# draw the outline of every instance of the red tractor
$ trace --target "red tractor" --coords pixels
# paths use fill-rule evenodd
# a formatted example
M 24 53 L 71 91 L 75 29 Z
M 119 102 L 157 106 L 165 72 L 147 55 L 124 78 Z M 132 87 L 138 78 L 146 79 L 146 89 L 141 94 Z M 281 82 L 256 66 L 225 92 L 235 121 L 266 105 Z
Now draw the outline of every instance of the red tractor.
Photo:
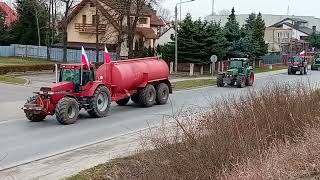
M 98 118 L 107 116 L 112 101 L 114 101 L 119 105 L 124 106 L 129 102 L 130 98 L 133 102 L 138 103 L 142 106 L 149 107 L 155 104 L 166 104 L 172 89 L 171 84 L 168 79 L 169 71 L 167 64 L 162 60 L 157 57 L 146 58 L 118 61 L 103 64 L 96 70 L 95 65 L 91 65 L 90 69 L 82 64 L 64 64 L 60 65 L 60 72 L 58 76 L 58 67 L 56 64 L 56 82 L 49 87 L 42 87 L 36 95 L 28 99 L 23 108 L 27 118 L 33 122 L 43 121 L 49 115 L 55 115 L 59 123 L 67 125 L 72 124 L 76 122 L 81 109 L 85 109 L 91 117 Z

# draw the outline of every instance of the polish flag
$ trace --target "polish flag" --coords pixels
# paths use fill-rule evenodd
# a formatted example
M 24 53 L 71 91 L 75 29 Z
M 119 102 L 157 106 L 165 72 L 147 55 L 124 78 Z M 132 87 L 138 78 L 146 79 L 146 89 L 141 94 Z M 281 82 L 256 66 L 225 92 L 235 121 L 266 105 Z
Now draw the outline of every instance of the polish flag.
M 303 51 L 298 54 L 301 56 L 305 56 L 305 51 Z
M 111 61 L 110 55 L 108 51 L 106 46 L 105 45 L 104 55 L 105 59 L 105 63 L 110 63 Z
M 86 53 L 82 45 L 82 63 L 85 64 L 88 68 L 89 70 L 90 68 L 90 64 Z

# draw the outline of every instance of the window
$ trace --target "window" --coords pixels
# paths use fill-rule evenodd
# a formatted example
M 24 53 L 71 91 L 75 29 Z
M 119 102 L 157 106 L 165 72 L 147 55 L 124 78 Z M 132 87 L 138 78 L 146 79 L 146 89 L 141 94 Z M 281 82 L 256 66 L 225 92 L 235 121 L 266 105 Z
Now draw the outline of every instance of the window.
M 90 4 L 90 7 L 95 7 L 95 5 L 92 1 Z
M 85 24 L 86 24 L 86 15 L 82 15 L 82 23 Z
M 95 16 L 97 15 L 92 15 L 92 24 L 95 25 L 96 25 L 96 16 L 98 19 L 98 23 L 99 21 L 99 15 Z
M 139 24 L 147 24 L 147 18 L 139 18 Z
M 278 38 L 280 38 L 280 33 L 277 33 Z

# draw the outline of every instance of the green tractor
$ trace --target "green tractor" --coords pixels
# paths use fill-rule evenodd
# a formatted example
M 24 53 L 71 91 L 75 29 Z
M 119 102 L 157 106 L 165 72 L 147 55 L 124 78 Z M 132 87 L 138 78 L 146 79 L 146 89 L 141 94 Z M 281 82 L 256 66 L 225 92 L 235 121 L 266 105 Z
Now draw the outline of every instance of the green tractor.
M 313 62 L 311 66 L 311 70 L 320 70 L 320 54 L 316 54 Z
M 217 86 L 220 87 L 224 87 L 226 84 L 232 86 L 236 85 L 238 88 L 242 88 L 246 86 L 252 86 L 254 82 L 254 74 L 253 67 L 249 65 L 248 60 L 248 58 L 231 58 L 229 62 L 229 66 L 227 71 L 219 74 L 217 78 Z

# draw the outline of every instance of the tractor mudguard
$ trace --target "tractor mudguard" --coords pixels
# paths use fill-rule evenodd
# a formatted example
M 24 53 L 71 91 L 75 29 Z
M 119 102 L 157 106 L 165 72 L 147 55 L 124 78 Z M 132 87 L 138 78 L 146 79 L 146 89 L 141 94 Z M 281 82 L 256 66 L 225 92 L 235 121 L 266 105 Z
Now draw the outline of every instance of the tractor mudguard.
M 96 89 L 100 86 L 105 86 L 105 84 L 100 81 L 92 81 L 81 87 L 80 91 L 80 95 L 84 97 L 89 97 L 93 96 Z M 108 87 L 107 88 L 110 90 Z

